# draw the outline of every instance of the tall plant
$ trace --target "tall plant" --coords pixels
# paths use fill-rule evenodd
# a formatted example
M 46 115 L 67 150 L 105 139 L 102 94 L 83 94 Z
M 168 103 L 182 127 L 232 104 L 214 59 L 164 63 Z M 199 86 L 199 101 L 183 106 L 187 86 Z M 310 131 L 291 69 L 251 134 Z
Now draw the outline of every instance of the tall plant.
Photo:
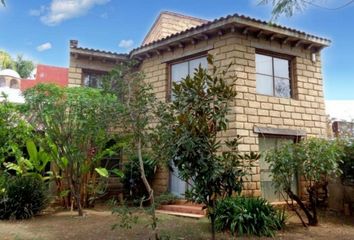
M 26 145 L 26 142 L 28 139 L 33 137 L 33 129 L 26 121 L 21 114 L 17 106 L 7 101 L 7 97 L 4 95 L 4 101 L 0 103 L 0 165 L 2 165 L 5 161 L 10 160 L 16 160 L 21 158 L 24 154 L 24 149 Z
M 304 226 L 311 225 L 313 226 L 318 224 L 317 212 L 318 198 L 320 188 L 327 188 L 328 177 L 337 175 L 341 172 L 339 168 L 341 150 L 336 141 L 315 138 L 311 138 L 296 144 L 286 144 L 276 149 L 269 151 L 266 156 L 266 161 L 270 164 L 270 168 L 272 175 L 274 185 L 277 191 L 285 193 L 284 198 L 293 210 L 294 210 L 301 220 Z M 303 203 L 301 197 L 291 189 L 292 181 L 298 175 L 304 178 L 305 187 L 309 198 L 309 203 L 307 204 Z M 305 214 L 308 221 L 306 224 L 301 215 L 293 205 L 294 201 L 298 205 Z
M 35 128 L 43 131 L 45 138 L 42 144 L 55 160 L 56 167 L 62 171 L 69 187 L 71 196 L 75 199 L 79 216 L 83 215 L 82 204 L 87 205 L 90 194 L 88 193 L 89 183 L 95 184 L 97 174 L 106 175 L 104 170 L 97 168 L 101 159 L 108 153 L 112 152 L 112 148 L 107 148 L 107 142 L 115 137 L 115 128 L 119 127 L 119 115 L 122 111 L 121 105 L 117 104 L 117 100 L 115 96 L 110 94 L 103 94 L 100 90 L 88 88 L 61 88 L 55 85 L 49 84 L 39 84 L 25 92 L 26 106 L 32 122 Z
M 232 195 L 233 192 L 240 193 L 242 189 L 242 184 L 243 178 L 248 172 L 249 163 L 258 158 L 258 154 L 241 154 L 238 150 L 239 138 L 230 139 L 224 142 L 219 139 L 220 134 L 228 129 L 228 122 L 227 117 L 229 113 L 229 103 L 234 100 L 236 95 L 235 86 L 236 79 L 232 78 L 227 81 L 229 65 L 227 69 L 221 70 L 214 65 L 212 56 L 208 56 L 208 64 L 212 66 L 211 71 L 199 67 L 192 76 L 188 76 L 179 83 L 174 83 L 173 88 L 173 92 L 174 98 L 171 104 L 171 114 L 162 113 L 163 120 L 158 127 L 161 131 L 161 142 L 160 148 L 167 153 L 171 155 L 166 157 L 173 160 L 174 165 L 178 168 L 179 176 L 185 181 L 191 183 L 190 190 L 186 193 L 187 197 L 205 205 L 211 222 L 212 232 L 212 238 L 215 239 L 215 208 L 217 199 Z M 223 152 L 221 148 L 224 144 L 229 150 Z
M 137 67 L 137 63 L 133 61 L 124 62 L 117 66 L 103 81 L 102 85 L 106 92 L 116 94 L 118 100 L 124 107 L 124 123 L 126 132 L 131 135 L 131 146 L 130 150 L 133 155 L 137 156 L 139 164 L 139 170 L 141 179 L 146 189 L 148 196 L 141 201 L 149 201 L 151 206 L 152 228 L 156 239 L 159 239 L 159 234 L 157 226 L 157 219 L 155 213 L 154 191 L 147 178 L 144 165 L 143 156 L 143 151 L 150 147 L 149 144 L 151 140 L 150 129 L 150 125 L 154 120 L 155 97 L 152 91 L 151 86 L 144 82 L 144 76 L 142 72 L 138 71 Z

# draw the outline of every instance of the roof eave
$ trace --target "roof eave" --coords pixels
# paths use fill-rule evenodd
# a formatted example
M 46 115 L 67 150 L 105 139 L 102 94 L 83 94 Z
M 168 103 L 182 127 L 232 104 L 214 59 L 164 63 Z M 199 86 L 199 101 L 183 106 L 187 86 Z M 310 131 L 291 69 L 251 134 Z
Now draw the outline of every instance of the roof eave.
M 91 56 L 109 59 L 120 60 L 124 60 L 128 59 L 129 55 L 127 54 L 121 54 L 109 52 L 102 51 L 93 49 L 81 48 L 78 47 L 76 48 L 71 47 L 70 49 L 70 53 L 74 55 L 82 56 L 86 56 L 90 57 Z
M 211 32 L 216 32 L 221 29 L 232 28 L 251 28 L 256 31 L 265 31 L 269 33 L 277 35 L 284 39 L 289 38 L 307 45 L 308 46 L 315 46 L 319 50 L 330 45 L 331 41 L 330 40 L 314 36 L 306 33 L 285 28 L 285 27 L 272 26 L 271 24 L 266 24 L 263 22 L 257 21 L 236 15 L 233 16 L 219 19 L 219 20 L 196 27 L 192 28 L 181 33 L 172 35 L 166 38 L 138 48 L 131 51 L 130 53 L 130 57 L 137 57 L 141 55 L 147 54 L 150 52 L 165 48 L 171 45 L 175 45 L 184 41 L 200 37 Z

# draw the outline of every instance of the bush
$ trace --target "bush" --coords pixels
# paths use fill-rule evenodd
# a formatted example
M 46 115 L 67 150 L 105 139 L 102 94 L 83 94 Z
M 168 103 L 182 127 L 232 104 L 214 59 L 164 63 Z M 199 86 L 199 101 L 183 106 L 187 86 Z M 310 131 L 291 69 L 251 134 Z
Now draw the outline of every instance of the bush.
M 155 203 L 157 206 L 170 204 L 174 204 L 179 198 L 172 194 L 173 193 L 166 192 L 161 194 L 155 198 Z
M 45 208 L 48 202 L 48 195 L 47 188 L 42 180 L 37 176 L 31 175 L 26 176 L 7 177 L 7 182 L 1 181 L 3 186 L 0 186 L 0 192 L 2 188 L 0 203 L 0 219 L 26 219 L 30 218 L 39 213 Z
M 232 235 L 242 235 L 244 234 L 262 236 L 274 236 L 276 230 L 280 230 L 285 224 L 285 216 L 284 211 L 277 210 L 272 206 L 263 198 L 235 197 L 229 197 L 217 202 L 215 212 L 216 217 L 215 224 L 217 231 L 230 231 Z
M 124 166 L 124 176 L 123 180 L 124 188 L 127 192 L 125 193 L 129 196 L 128 199 L 135 200 L 139 200 L 144 197 L 148 196 L 145 186 L 142 181 L 139 166 L 139 161 L 137 157 L 132 157 Z M 156 165 L 157 167 L 156 161 L 146 156 L 143 157 L 145 174 L 148 181 L 151 183 L 152 180 L 156 171 Z

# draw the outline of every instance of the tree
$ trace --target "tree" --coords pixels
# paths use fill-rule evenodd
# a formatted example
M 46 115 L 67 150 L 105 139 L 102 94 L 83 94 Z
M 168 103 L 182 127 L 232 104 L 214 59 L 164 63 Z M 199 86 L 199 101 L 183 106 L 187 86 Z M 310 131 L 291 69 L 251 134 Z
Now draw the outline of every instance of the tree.
M 247 169 L 253 161 L 258 158 L 258 154 L 241 154 L 238 150 L 239 138 L 230 139 L 222 142 L 219 137 L 221 133 L 227 130 L 229 107 L 230 102 L 234 100 L 236 95 L 235 86 L 235 79 L 231 77 L 228 83 L 227 76 L 228 70 L 231 66 L 221 72 L 214 64 L 212 56 L 208 56 L 208 61 L 212 68 L 211 72 L 200 67 L 195 72 L 193 76 L 188 76 L 179 83 L 173 83 L 173 92 L 174 98 L 171 104 L 171 114 L 161 113 L 165 120 L 160 122 L 158 129 L 162 130 L 159 147 L 162 151 L 170 155 L 165 158 L 172 160 L 179 172 L 179 177 L 190 184 L 190 189 L 186 194 L 187 198 L 206 205 L 208 216 L 211 221 L 212 236 L 215 240 L 215 207 L 217 199 L 241 192 L 243 179 L 248 173 Z M 223 145 L 230 150 L 222 151 Z
M 331 8 L 331 7 L 322 6 L 322 5 L 316 3 L 316 1 L 302 0 L 261 0 L 260 3 L 263 4 L 267 4 L 271 2 L 273 6 L 272 13 L 272 20 L 276 20 L 280 15 L 284 14 L 289 17 L 291 17 L 295 12 L 300 11 L 301 11 L 310 5 L 315 7 L 320 8 L 327 10 L 339 10 L 348 6 L 354 3 L 354 0 L 349 0 L 345 3 L 339 6 Z
M 95 174 L 108 175 L 104 169 L 98 168 L 101 160 L 105 155 L 114 153 L 116 145 L 107 149 L 107 144 L 110 140 L 114 139 L 116 134 L 114 129 L 119 128 L 120 113 L 122 112 L 122 107 L 118 104 L 115 96 L 110 94 L 103 94 L 100 90 L 88 88 L 62 88 L 52 84 L 39 84 L 25 92 L 26 106 L 26 110 L 35 129 L 41 129 L 44 134 L 44 141 L 41 143 L 45 150 L 49 152 L 54 160 L 56 167 L 62 171 L 70 189 L 70 193 L 75 200 L 79 215 L 83 215 L 82 205 L 86 203 L 89 197 L 89 183 L 96 184 Z
M 24 78 L 28 78 L 31 74 L 31 73 L 35 67 L 33 62 L 29 60 L 25 60 L 22 55 L 17 55 L 16 61 L 15 59 L 13 62 L 13 69 L 18 72 L 21 77 Z
M 1 0 L 2 5 L 5 7 L 6 6 L 5 1 L 6 0 Z
M 319 192 L 321 188 L 326 190 L 329 177 L 337 175 L 341 172 L 339 168 L 341 150 L 336 141 L 315 138 L 311 138 L 296 144 L 286 144 L 276 149 L 269 151 L 266 156 L 266 160 L 270 165 L 270 170 L 272 174 L 273 183 L 278 192 L 282 193 L 285 200 L 291 208 L 298 215 L 304 226 L 310 225 L 314 226 L 318 224 L 317 212 L 317 208 L 319 197 Z M 293 191 L 291 187 L 293 180 L 297 176 L 303 176 L 305 185 L 309 200 L 308 204 L 303 203 L 301 198 L 297 193 Z M 294 205 L 294 201 L 305 214 L 308 220 L 306 224 Z
M 23 149 L 26 145 L 26 141 L 33 136 L 32 131 L 32 127 L 23 119 L 19 110 L 17 106 L 7 101 L 6 95 L 3 100 L 0 104 L 0 165 L 7 161 L 20 159 L 24 155 Z
M 11 57 L 8 53 L 4 51 L 0 51 L 0 69 L 6 69 L 10 68 L 10 70 L 13 66 L 13 61 Z
M 142 72 L 138 71 L 136 61 L 131 61 L 127 62 L 123 62 L 116 67 L 110 74 L 103 79 L 102 85 L 106 92 L 115 94 L 120 103 L 124 106 L 124 128 L 127 133 L 131 134 L 131 152 L 138 157 L 140 176 L 149 195 L 141 201 L 149 201 L 151 206 L 152 228 L 156 239 L 159 239 L 159 234 L 157 226 L 157 219 L 155 213 L 154 191 L 146 177 L 143 158 L 143 151 L 150 147 L 149 144 L 151 140 L 150 129 L 150 124 L 153 122 L 154 118 L 155 97 L 150 86 L 144 82 L 144 76 Z

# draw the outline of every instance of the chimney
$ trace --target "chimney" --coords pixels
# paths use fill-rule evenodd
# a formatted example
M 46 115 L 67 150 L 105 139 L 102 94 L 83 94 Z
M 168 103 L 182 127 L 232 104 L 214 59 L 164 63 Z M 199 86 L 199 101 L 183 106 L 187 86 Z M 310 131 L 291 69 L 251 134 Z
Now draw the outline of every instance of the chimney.
M 77 48 L 78 46 L 78 40 L 70 40 L 70 48 Z

